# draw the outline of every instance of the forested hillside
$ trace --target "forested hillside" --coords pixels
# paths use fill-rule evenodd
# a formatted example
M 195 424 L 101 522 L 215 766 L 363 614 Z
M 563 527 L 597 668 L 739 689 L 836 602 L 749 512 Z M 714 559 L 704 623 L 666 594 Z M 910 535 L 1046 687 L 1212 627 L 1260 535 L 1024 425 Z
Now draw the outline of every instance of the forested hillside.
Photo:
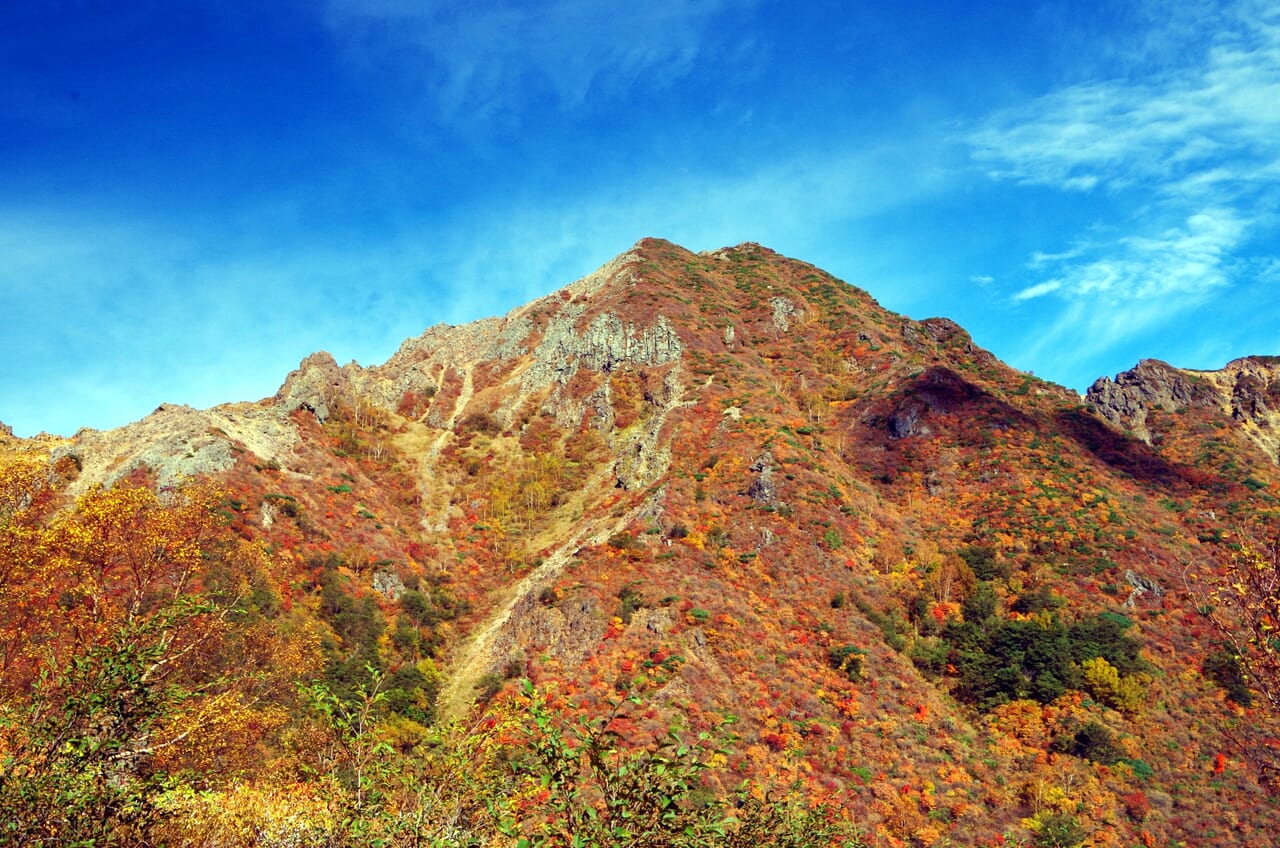
M 9 844 L 334 845 L 1272 845 L 1280 828 L 1280 673 L 1276 438 L 1280 369 L 1271 357 L 1242 359 L 1215 373 L 1150 362 L 1094 386 L 1087 398 L 1004 365 L 948 319 L 913 320 L 884 310 L 864 291 L 752 243 L 700 254 L 648 239 L 593 274 L 500 319 L 425 331 L 380 366 L 338 365 L 326 353 L 308 357 L 272 398 L 202 411 L 168 406 L 121 430 L 2 442 L 0 504 L 0 808 L 14 811 L 0 833 Z

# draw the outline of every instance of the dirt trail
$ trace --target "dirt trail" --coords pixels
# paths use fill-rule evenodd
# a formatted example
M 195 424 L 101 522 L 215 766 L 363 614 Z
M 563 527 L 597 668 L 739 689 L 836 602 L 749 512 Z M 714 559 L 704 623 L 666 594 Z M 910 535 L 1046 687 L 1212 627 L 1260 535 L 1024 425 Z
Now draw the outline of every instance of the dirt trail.
M 419 472 L 423 493 L 423 514 L 421 524 L 427 530 L 441 532 L 447 530 L 448 497 L 446 487 L 437 483 L 434 473 L 440 455 L 448 441 L 454 434 L 454 428 L 474 394 L 473 373 L 475 362 L 468 362 L 462 367 L 463 379 L 461 389 L 448 419 L 432 440 L 419 461 Z M 451 362 L 442 367 L 442 375 L 452 368 L 458 367 Z M 431 515 L 437 516 L 437 521 L 432 524 Z
M 617 519 L 604 518 L 583 523 L 575 533 L 550 553 L 540 565 L 510 588 L 506 599 L 490 619 L 479 626 L 460 649 L 448 680 L 438 696 L 438 711 L 445 720 L 463 717 L 474 702 L 476 685 L 495 660 L 492 648 L 502 629 L 508 622 L 520 601 L 556 579 L 582 546 L 602 544 L 610 537 L 624 529 L 642 509 L 641 504 Z
M 473 397 L 474 389 L 473 380 L 474 362 L 469 362 L 462 368 L 463 374 L 463 381 L 459 395 L 455 402 L 449 418 L 429 449 L 424 461 L 429 466 L 433 466 L 448 439 L 452 434 L 460 416 Z M 451 362 L 442 369 L 442 374 L 457 366 Z

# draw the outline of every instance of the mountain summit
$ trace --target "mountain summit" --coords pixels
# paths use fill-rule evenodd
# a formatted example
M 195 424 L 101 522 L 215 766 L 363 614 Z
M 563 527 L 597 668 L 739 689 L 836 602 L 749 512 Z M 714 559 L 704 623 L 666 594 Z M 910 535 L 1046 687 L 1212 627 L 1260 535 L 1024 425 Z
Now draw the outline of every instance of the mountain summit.
M 628 694 L 650 705 L 634 732 L 656 729 L 676 717 L 694 731 L 737 719 L 722 762 L 732 775 L 762 775 L 837 799 L 882 844 L 995 844 L 1010 832 L 1053 844 L 1054 833 L 1085 833 L 1094 845 L 1198 843 L 1212 830 L 1224 844 L 1270 845 L 1280 821 L 1266 766 L 1278 724 L 1229 682 L 1221 632 L 1202 614 L 1209 590 L 1196 581 L 1230 567 L 1232 533 L 1274 513 L 1280 377 L 1271 358 L 1238 359 L 1221 372 L 1190 372 L 1152 361 L 1092 387 L 1087 397 L 1006 366 L 947 318 L 907 319 L 819 269 L 750 243 L 701 254 L 649 238 L 581 280 L 499 318 L 428 329 L 379 366 L 339 365 L 325 352 L 307 357 L 270 399 L 200 410 L 167 406 L 119 431 L 85 432 L 52 447 L 52 459 L 74 459 L 71 494 L 128 479 L 168 490 L 195 474 L 225 486 L 228 520 L 240 536 L 268 546 L 282 566 L 280 601 L 316 631 L 321 676 L 341 690 L 367 665 L 386 673 L 406 744 L 433 722 L 501 708 L 523 677 L 591 713 Z

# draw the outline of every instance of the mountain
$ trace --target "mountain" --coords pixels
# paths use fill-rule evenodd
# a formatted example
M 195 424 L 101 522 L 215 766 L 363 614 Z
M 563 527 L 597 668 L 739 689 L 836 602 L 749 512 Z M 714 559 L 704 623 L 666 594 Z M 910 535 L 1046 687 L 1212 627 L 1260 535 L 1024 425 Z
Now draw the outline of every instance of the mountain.
M 496 319 L 428 329 L 379 366 L 339 365 L 325 352 L 306 358 L 271 399 L 198 410 L 170 405 L 127 427 L 29 443 L 5 436 L 6 454 L 46 456 L 64 475 L 65 498 L 131 482 L 170 492 L 194 476 L 217 481 L 233 533 L 271 552 L 274 602 L 316 638 L 316 675 L 350 696 L 366 664 L 384 671 L 409 748 L 432 722 L 502 711 L 524 678 L 591 714 L 628 693 L 647 704 L 628 732 L 654 733 L 676 716 L 690 731 L 712 731 L 734 717 L 723 768 L 836 800 L 877 844 L 1000 844 L 1005 835 L 1070 845 L 1198 844 L 1272 845 L 1280 820 L 1268 759 L 1280 734 L 1275 715 L 1237 685 L 1241 670 L 1205 609 L 1238 550 L 1237 535 L 1275 518 L 1280 360 L 1250 356 L 1215 372 L 1183 370 L 1151 360 L 1079 394 L 1004 365 L 949 319 L 909 320 L 821 270 L 751 243 L 700 254 L 651 238 L 570 286 Z M 268 755 L 291 744 L 282 730 Z

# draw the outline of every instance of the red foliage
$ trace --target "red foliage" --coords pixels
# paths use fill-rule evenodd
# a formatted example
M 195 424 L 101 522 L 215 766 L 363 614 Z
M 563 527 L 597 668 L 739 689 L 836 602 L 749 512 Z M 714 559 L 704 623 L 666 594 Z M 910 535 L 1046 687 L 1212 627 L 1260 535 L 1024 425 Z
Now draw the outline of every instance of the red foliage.
M 1151 812 L 1151 804 L 1146 794 L 1141 791 L 1136 791 L 1125 795 L 1121 799 L 1124 805 L 1126 813 L 1133 822 L 1142 823 Z

